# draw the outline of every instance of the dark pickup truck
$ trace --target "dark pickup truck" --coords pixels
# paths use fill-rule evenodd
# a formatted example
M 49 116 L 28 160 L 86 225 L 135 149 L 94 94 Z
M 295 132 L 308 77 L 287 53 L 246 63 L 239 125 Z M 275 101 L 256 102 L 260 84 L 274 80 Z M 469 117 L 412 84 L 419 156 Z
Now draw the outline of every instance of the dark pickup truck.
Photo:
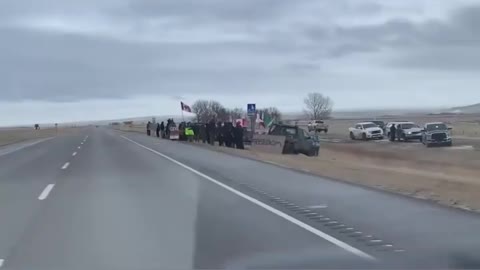
M 318 136 L 311 136 L 303 129 L 296 126 L 280 124 L 273 124 L 270 128 L 268 134 L 271 135 L 278 135 L 286 137 L 282 154 L 304 154 L 308 156 L 318 156 L 320 146 Z
M 452 146 L 452 139 L 450 133 L 451 128 L 447 127 L 448 126 L 441 122 L 435 122 L 433 123 L 426 123 L 423 130 L 422 137 L 422 143 L 428 147 L 436 145 L 447 146 Z

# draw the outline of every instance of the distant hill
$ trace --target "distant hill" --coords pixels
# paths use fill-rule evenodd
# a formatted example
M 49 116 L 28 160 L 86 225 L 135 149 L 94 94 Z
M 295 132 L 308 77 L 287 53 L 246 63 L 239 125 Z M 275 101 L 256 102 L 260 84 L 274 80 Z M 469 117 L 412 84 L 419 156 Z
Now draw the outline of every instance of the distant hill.
M 480 113 L 480 103 L 475 104 L 466 106 L 456 107 L 451 108 L 451 111 L 459 113 Z

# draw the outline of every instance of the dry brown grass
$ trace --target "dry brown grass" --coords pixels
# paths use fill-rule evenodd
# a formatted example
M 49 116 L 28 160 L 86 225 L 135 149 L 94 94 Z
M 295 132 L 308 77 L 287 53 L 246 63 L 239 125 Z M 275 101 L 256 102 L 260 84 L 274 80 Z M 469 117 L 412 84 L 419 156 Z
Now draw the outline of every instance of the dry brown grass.
M 480 172 L 480 167 L 462 166 L 461 160 L 452 159 L 438 163 L 413 159 L 407 159 L 401 156 L 393 156 L 386 158 L 382 155 L 365 156 L 361 149 L 350 151 L 338 149 L 336 145 L 321 148 L 320 156 L 314 158 L 301 155 L 281 155 L 251 151 L 238 150 L 224 147 L 215 147 L 199 145 L 213 150 L 255 159 L 272 163 L 294 169 L 308 172 L 320 176 L 367 186 L 386 190 L 405 195 L 434 201 L 446 205 L 479 211 L 480 207 L 480 180 L 478 176 Z
M 444 122 L 453 128 L 452 133 L 455 136 L 480 137 L 480 115 L 469 115 L 447 116 L 439 116 L 417 115 L 412 115 L 408 116 L 402 116 L 394 118 L 377 118 L 385 122 L 389 122 L 401 120 L 411 121 L 416 123 L 422 125 L 428 122 Z M 325 121 L 329 124 L 329 134 L 344 138 L 348 138 L 348 128 L 359 122 L 373 120 L 369 118 L 364 119 L 334 119 Z
M 68 133 L 75 132 L 76 128 L 59 128 L 58 131 L 54 128 L 51 128 L 36 130 L 32 128 L 17 128 L 15 129 L 0 129 L 0 146 L 11 144 L 33 139 L 38 139 L 50 137 L 55 136 L 58 134 L 64 134 Z

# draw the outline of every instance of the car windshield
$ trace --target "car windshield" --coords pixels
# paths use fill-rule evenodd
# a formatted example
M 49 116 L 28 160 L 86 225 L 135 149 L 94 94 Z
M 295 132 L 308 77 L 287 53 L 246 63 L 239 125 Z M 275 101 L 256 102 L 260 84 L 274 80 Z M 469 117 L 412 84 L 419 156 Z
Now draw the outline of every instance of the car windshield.
M 366 129 L 366 128 L 379 127 L 375 124 L 373 123 L 369 123 L 367 124 L 363 124 L 363 128 Z
M 426 126 L 427 131 L 440 130 L 446 130 L 448 129 L 446 125 L 444 124 L 431 124 Z
M 479 263 L 468 268 L 480 268 L 480 90 L 480 14 L 480 0 L 51 0 L 0 0 L 0 269 L 26 269 L 245 269 L 459 268 L 446 255 Z

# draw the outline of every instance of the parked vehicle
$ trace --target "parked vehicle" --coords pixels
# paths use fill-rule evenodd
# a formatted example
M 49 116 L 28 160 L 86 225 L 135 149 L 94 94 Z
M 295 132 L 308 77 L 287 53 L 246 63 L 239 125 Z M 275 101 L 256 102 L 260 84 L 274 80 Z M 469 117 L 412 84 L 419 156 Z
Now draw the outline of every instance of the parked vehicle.
M 384 135 L 388 137 L 390 137 L 390 129 L 393 124 L 395 124 L 396 128 L 399 124 L 403 123 L 407 123 L 410 121 L 395 121 L 391 122 L 388 122 L 384 127 L 383 132 L 384 130 Z
M 422 143 L 428 147 L 435 145 L 452 146 L 452 139 L 450 133 L 451 128 L 448 128 L 446 124 L 441 122 L 434 122 L 430 123 L 426 123 L 424 126 L 422 136 Z
M 385 126 L 385 122 L 377 120 L 371 120 L 373 121 L 369 121 L 375 124 L 383 130 L 384 130 Z
M 325 121 L 319 120 L 314 120 L 308 123 L 308 131 L 311 132 L 313 131 L 318 132 L 322 132 L 322 131 L 326 133 L 328 132 L 328 125 L 323 122 Z
M 268 135 L 280 135 L 286 137 L 282 154 L 296 154 L 300 153 L 304 154 L 308 156 L 318 156 L 320 146 L 319 141 L 317 137 L 313 137 L 307 134 L 305 130 L 296 126 L 281 124 L 272 124 L 269 130 Z
M 351 140 L 360 139 L 364 140 L 375 139 L 383 139 L 384 137 L 382 129 L 372 122 L 360 122 L 362 123 L 358 123 L 353 127 L 349 128 L 349 132 Z
M 399 141 L 406 141 L 404 142 L 411 140 L 421 140 L 422 138 L 422 128 L 421 128 L 413 122 L 403 122 L 405 123 L 400 123 L 396 125 L 396 136 Z

